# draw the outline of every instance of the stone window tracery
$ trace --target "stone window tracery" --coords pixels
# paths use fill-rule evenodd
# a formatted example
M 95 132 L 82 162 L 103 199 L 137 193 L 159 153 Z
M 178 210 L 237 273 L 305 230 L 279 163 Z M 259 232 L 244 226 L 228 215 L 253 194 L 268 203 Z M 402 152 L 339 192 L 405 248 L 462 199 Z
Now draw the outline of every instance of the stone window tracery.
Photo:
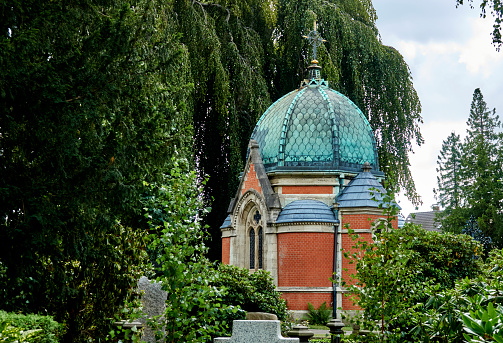
M 248 244 L 249 269 L 251 270 L 264 269 L 263 260 L 264 246 L 263 248 L 264 240 L 264 235 L 262 225 L 262 216 L 258 210 L 252 210 L 249 215 L 247 224 L 248 228 Z

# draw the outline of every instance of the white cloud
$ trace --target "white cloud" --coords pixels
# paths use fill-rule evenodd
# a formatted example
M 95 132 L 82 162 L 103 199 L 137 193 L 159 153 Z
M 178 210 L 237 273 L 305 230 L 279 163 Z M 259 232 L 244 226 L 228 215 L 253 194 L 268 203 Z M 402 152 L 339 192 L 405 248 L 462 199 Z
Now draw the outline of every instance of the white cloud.
M 411 168 L 412 176 L 415 182 L 419 195 L 422 197 L 423 205 L 419 207 L 418 211 L 427 211 L 431 210 L 431 206 L 436 203 L 433 192 L 433 189 L 437 187 L 436 180 L 437 175 L 436 170 L 437 158 L 440 152 L 443 141 L 453 132 L 460 135 L 462 140 L 465 138 L 467 126 L 465 121 L 432 121 L 423 125 L 421 129 L 426 142 L 420 147 L 415 148 L 416 153 L 410 156 Z M 410 213 L 415 211 L 414 205 L 407 200 L 403 194 L 398 195 L 399 204 L 402 208 L 402 213 L 406 216 Z
M 469 40 L 461 47 L 460 51 L 459 62 L 465 64 L 468 71 L 472 74 L 482 73 L 485 78 L 491 76 L 498 62 L 503 60 L 503 54 L 496 51 L 494 47 L 491 43 L 492 22 L 490 19 L 478 18 L 472 19 L 470 21 L 473 33 Z
M 503 78 L 503 51 L 497 52 L 491 42 L 492 18 L 479 19 L 479 8 L 472 9 L 467 5 L 456 7 L 454 2 L 443 2 L 436 0 L 413 1 L 395 0 L 372 0 L 379 17 L 378 26 L 383 42 L 396 48 L 404 57 L 412 73 L 414 85 L 422 105 L 422 116 L 424 120 L 421 130 L 426 144 L 413 150 L 417 153 L 410 155 L 412 177 L 424 204 L 418 211 L 429 211 L 435 202 L 432 189 L 436 187 L 436 162 L 442 143 L 452 131 L 464 136 L 474 88 L 481 88 L 485 100 L 489 108 L 496 107 L 497 112 L 502 118 L 503 108 L 503 86 L 501 82 Z M 398 198 L 404 215 L 415 211 L 414 206 L 402 195 Z

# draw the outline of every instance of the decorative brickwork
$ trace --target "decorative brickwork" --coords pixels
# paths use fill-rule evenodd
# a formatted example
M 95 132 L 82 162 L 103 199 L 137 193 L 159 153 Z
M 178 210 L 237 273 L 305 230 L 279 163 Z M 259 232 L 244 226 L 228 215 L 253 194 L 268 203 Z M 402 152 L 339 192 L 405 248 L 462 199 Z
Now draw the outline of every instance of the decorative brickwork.
M 278 287 L 331 287 L 332 285 L 329 279 L 332 277 L 333 269 L 333 233 L 298 232 L 296 233 L 284 233 L 278 234 Z
M 261 193 L 262 191 L 259 181 L 255 172 L 254 165 L 255 164 L 250 164 L 250 167 L 247 174 L 246 173 L 246 177 L 242 191 L 242 195 L 243 194 L 248 190 L 252 188 Z
M 226 237 L 222 238 L 222 263 L 227 265 L 230 264 L 230 242 L 231 238 L 229 237 Z
M 326 302 L 327 306 L 332 306 L 332 293 L 292 293 L 288 292 L 282 294 L 282 298 L 287 301 L 287 305 L 289 310 L 308 310 L 308 303 L 311 303 L 315 308 L 319 308 L 320 305 L 324 302 Z
M 282 194 L 333 194 L 333 191 L 334 187 L 325 185 L 324 186 L 314 185 L 311 185 L 307 186 L 283 186 L 282 189 Z

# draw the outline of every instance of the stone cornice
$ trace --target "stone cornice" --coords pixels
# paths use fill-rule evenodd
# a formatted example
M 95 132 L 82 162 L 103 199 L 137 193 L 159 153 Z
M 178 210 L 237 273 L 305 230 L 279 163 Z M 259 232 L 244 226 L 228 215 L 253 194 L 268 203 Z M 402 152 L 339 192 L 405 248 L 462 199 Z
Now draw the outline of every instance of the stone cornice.
M 333 291 L 333 287 L 277 287 L 276 290 L 283 293 L 332 293 Z M 337 291 L 340 292 L 340 290 L 338 287 Z

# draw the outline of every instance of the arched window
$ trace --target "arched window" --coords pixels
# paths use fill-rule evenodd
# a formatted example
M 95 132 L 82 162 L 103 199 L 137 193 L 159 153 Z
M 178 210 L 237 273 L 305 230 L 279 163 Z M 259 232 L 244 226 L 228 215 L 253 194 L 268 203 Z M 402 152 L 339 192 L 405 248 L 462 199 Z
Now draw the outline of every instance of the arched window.
M 255 232 L 254 228 L 251 228 L 249 233 L 250 243 L 250 269 L 255 269 Z
M 264 265 L 263 256 L 264 246 L 264 234 L 262 226 L 262 217 L 257 209 L 250 212 L 248 223 L 249 231 L 248 230 L 249 268 L 250 270 L 263 269 Z

